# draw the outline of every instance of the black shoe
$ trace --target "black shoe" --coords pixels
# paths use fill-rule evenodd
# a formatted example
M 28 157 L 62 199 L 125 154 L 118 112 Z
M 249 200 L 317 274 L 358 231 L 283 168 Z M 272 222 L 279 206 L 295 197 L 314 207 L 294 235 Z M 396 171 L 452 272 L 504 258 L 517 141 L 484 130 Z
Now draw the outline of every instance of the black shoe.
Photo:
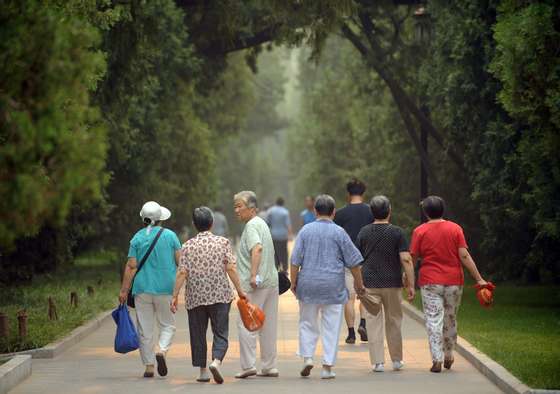
M 360 338 L 362 342 L 367 342 L 368 340 L 367 332 L 366 327 L 362 326 L 359 326 L 358 331 Z
M 356 340 L 355 336 L 350 335 L 349 334 L 345 340 L 346 343 L 349 344 L 355 344 Z
M 168 371 L 165 358 L 163 354 L 162 353 L 158 353 L 157 355 L 156 353 L 157 368 L 158 374 L 161 376 L 166 376 L 168 372 Z

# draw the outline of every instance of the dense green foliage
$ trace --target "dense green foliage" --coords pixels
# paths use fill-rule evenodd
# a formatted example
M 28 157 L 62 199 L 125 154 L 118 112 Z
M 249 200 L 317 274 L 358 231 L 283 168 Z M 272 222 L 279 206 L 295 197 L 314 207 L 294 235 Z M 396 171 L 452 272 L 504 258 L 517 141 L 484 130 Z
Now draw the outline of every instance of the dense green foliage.
M 0 47 L 2 70 L 0 78 L 0 187 L 0 244 L 3 249 L 12 247 L 16 239 L 36 234 L 44 224 L 60 225 L 65 221 L 73 204 L 100 199 L 106 176 L 104 169 L 106 146 L 105 130 L 98 108 L 91 104 L 90 95 L 105 71 L 104 53 L 95 49 L 100 43 L 100 33 L 83 18 L 67 18 L 64 11 L 54 6 L 46 7 L 39 2 L 1 2 Z
M 113 2 L 109 0 L 37 1 L 6 1 L 1 2 L 0 155 L 0 188 L 2 195 L 0 238 L 2 272 L 13 278 L 29 278 L 33 271 L 45 271 L 70 258 L 76 250 L 97 245 L 125 247 L 126 241 L 139 224 L 138 211 L 143 201 L 155 198 L 173 211 L 169 226 L 177 230 L 188 223 L 192 206 L 214 202 L 229 208 L 232 194 L 241 189 L 256 189 L 263 203 L 283 194 L 295 208 L 303 195 L 329 191 L 342 203 L 345 181 L 353 175 L 365 179 L 371 193 L 386 193 L 394 202 L 396 222 L 410 229 L 418 219 L 420 157 L 428 165 L 430 192 L 440 194 L 449 202 L 449 217 L 463 224 L 476 258 L 492 277 L 542 281 L 560 281 L 558 237 L 560 233 L 559 105 L 558 5 L 554 2 L 432 0 L 426 5 L 430 16 L 421 23 L 433 33 L 422 43 L 415 31 L 422 21 L 413 15 L 417 7 L 390 1 L 246 1 L 203 2 L 194 0 L 172 0 Z M 265 50 L 264 46 L 301 45 L 299 86 L 301 104 L 285 103 L 288 49 Z M 417 142 L 420 126 L 430 134 L 428 154 Z

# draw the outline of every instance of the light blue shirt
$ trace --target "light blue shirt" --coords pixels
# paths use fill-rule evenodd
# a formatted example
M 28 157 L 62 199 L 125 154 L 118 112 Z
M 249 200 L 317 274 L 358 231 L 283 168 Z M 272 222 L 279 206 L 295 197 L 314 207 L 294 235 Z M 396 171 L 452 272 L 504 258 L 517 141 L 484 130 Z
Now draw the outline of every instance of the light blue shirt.
M 348 300 L 348 291 L 345 285 L 345 268 L 351 268 L 360 264 L 364 259 L 346 232 L 332 221 L 321 219 L 306 225 L 299 231 L 292 254 L 291 264 L 300 267 L 297 281 L 296 290 L 298 300 L 310 304 L 345 304 Z
M 304 209 L 300 214 L 301 219 L 302 217 L 303 225 L 304 225 L 308 224 L 314 221 L 315 221 L 316 218 L 315 213 L 307 209 Z
M 155 295 L 172 295 L 175 282 L 176 269 L 175 260 L 175 253 L 181 246 L 178 238 L 174 232 L 165 228 L 141 270 L 136 274 L 133 285 L 132 292 L 133 295 L 145 293 Z M 149 228 L 143 228 L 136 233 L 130 242 L 128 257 L 132 257 L 136 258 L 138 266 L 161 227 L 156 226 Z
M 267 214 L 266 221 L 270 228 L 271 236 L 274 241 L 284 241 L 288 240 L 288 228 L 291 224 L 289 212 L 285 207 L 276 205 L 267 210 Z

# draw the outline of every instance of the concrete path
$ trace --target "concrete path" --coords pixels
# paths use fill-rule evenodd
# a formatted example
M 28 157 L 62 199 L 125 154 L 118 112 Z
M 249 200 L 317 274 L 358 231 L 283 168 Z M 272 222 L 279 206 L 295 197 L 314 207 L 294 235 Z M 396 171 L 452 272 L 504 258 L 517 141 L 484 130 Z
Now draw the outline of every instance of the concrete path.
M 143 370 L 137 351 L 127 355 L 116 354 L 113 350 L 115 326 L 112 321 L 108 321 L 87 338 L 55 359 L 47 360 L 33 359 L 33 375 L 14 389 L 11 393 L 39 394 L 60 393 L 128 393 L 132 394 L 151 393 L 258 393 L 320 394 L 337 393 L 437 393 L 500 393 L 499 389 L 457 354 L 453 370 L 435 374 L 428 372 L 431 362 L 424 327 L 405 316 L 403 327 L 405 370 L 396 373 L 389 368 L 383 373 L 372 373 L 366 344 L 348 345 L 344 343 L 345 326 L 341 335 L 335 380 L 323 381 L 319 378 L 321 353 L 316 357 L 317 363 L 310 378 L 299 378 L 301 360 L 296 357 L 298 308 L 297 302 L 290 292 L 281 297 L 278 326 L 279 378 L 253 378 L 238 380 L 232 377 L 239 369 L 239 350 L 236 327 L 237 309 L 232 307 L 230 325 L 230 347 L 222 369 L 225 379 L 224 385 L 196 382 L 197 370 L 191 366 L 190 362 L 186 316 L 184 309 L 177 313 L 177 331 L 173 347 L 168 355 L 169 375 L 165 378 L 145 379 L 141 377 Z

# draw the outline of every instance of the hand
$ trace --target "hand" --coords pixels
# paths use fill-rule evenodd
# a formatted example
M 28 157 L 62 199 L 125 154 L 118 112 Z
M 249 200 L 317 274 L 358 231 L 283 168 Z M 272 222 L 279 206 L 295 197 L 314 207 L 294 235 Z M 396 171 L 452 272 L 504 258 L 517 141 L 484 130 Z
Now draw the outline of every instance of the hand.
M 360 296 L 365 294 L 366 292 L 366 290 L 363 284 L 356 284 L 355 282 L 355 287 L 354 287 L 356 294 Z
M 247 294 L 242 290 L 237 290 L 238 297 L 241 299 L 247 299 Z
M 128 295 L 128 291 L 126 290 L 121 289 L 118 299 L 119 299 L 119 304 L 123 305 L 124 304 L 127 302 Z
M 407 300 L 410 302 L 412 302 L 415 296 L 415 290 L 414 286 L 410 286 L 406 288 L 407 292 Z
M 250 279 L 250 285 L 253 289 L 257 289 L 256 276 L 257 275 L 252 275 Z
M 481 278 L 481 279 L 477 281 L 477 283 L 479 286 L 483 286 L 488 284 L 488 282 Z
M 173 296 L 171 301 L 170 304 L 170 309 L 173 314 L 176 313 L 178 304 L 178 296 Z

